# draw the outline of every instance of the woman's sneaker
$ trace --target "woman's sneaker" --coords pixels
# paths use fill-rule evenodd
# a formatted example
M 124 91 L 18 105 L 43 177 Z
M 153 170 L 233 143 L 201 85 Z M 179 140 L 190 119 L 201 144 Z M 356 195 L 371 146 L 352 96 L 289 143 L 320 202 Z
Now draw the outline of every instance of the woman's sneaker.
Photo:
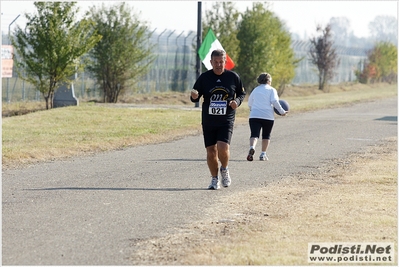
M 262 161 L 268 161 L 269 160 L 266 154 L 267 153 L 261 153 L 259 159 Z
M 251 148 L 250 149 L 248 153 L 247 160 L 249 161 L 253 161 L 253 156 L 255 153 L 255 149 Z
M 212 190 L 216 190 L 220 189 L 220 184 L 218 178 L 219 177 L 212 177 L 211 183 L 208 187 L 208 189 Z
M 224 169 L 226 168 L 220 167 L 220 169 L 222 180 L 222 185 L 225 187 L 227 187 L 231 185 L 231 177 L 230 177 L 228 168 Z

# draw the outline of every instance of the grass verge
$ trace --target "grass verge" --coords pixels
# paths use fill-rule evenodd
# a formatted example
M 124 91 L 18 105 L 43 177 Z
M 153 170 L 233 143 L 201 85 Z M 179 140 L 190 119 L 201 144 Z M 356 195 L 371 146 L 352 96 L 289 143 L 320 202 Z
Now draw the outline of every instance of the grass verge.
M 132 264 L 139 265 L 309 265 L 307 258 L 307 242 L 397 242 L 397 138 L 372 148 L 321 168 L 319 173 L 303 173 L 257 189 L 240 193 L 223 199 L 207 211 L 203 221 L 193 223 L 176 234 L 157 239 L 146 240 L 136 244 L 136 254 L 132 255 Z M 3 157 L 3 167 L 15 167 L 26 164 L 144 144 L 168 141 L 188 135 L 200 133 L 200 109 L 167 109 L 153 108 L 147 109 L 119 108 L 83 102 L 80 106 L 41 111 L 2 119 Z M 323 93 L 312 87 L 289 87 L 282 98 L 290 103 L 292 113 L 334 107 L 382 98 L 397 96 L 397 85 L 350 85 L 330 88 L 330 93 Z M 249 111 L 244 102 L 237 112 L 237 123 L 247 122 Z M 170 104 L 171 97 L 165 97 L 170 102 L 162 103 L 162 96 L 156 96 L 157 104 Z M 183 99 L 189 98 L 186 94 L 180 94 Z M 397 265 L 397 251 L 395 257 L 396 262 L 391 265 Z M 155 100 L 151 98 L 143 102 Z
M 278 182 L 270 184 L 265 187 L 243 192 L 223 198 L 204 213 L 204 220 L 188 225 L 178 233 L 160 238 L 142 241 L 136 244 L 137 251 L 131 258 L 134 265 L 247 265 L 313 265 L 307 261 L 308 243 L 321 242 L 390 242 L 397 243 L 397 137 L 387 140 L 378 146 L 368 148 L 362 152 L 324 166 L 318 173 L 305 173 L 292 177 L 287 177 Z M 379 264 L 397 266 L 397 249 L 395 246 L 395 262 L 391 264 L 384 262 Z
M 129 104 L 105 105 L 84 102 L 79 105 L 34 112 L 22 116 L 2 117 L 2 160 L 3 168 L 12 168 L 27 164 L 104 151 L 119 149 L 143 144 L 164 142 L 190 135 L 200 133 L 200 108 L 193 108 L 194 104 L 186 102 L 190 95 L 182 93 L 170 93 L 141 97 L 138 102 L 142 104 L 156 104 L 148 108 L 134 108 Z M 356 85 L 331 87 L 330 93 L 324 93 L 315 87 L 291 87 L 287 89 L 283 98 L 289 102 L 292 113 L 340 106 L 358 102 L 374 100 L 380 98 L 397 96 L 397 85 L 378 84 L 374 85 Z M 247 123 L 249 110 L 245 101 L 237 111 L 237 123 Z M 10 112 L 14 109 L 23 107 L 24 110 L 32 110 L 27 103 L 21 105 L 15 104 L 3 105 L 3 112 Z M 172 104 L 173 108 L 158 108 L 163 104 Z M 189 104 L 191 108 L 187 108 Z
M 142 109 L 101 107 L 93 105 L 81 105 L 83 106 L 60 108 L 32 113 L 22 116 L 3 118 L 3 166 L 11 166 L 55 159 L 128 147 L 137 145 L 168 141 L 190 134 L 198 134 L 199 130 L 200 113 L 196 111 L 184 111 L 173 109 Z

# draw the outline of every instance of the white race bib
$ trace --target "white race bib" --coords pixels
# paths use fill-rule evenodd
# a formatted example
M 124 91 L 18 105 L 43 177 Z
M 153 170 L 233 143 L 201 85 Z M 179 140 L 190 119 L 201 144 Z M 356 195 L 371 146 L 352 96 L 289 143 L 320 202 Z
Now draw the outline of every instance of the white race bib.
M 209 114 L 212 115 L 225 115 L 227 110 L 227 101 L 211 101 L 209 107 Z

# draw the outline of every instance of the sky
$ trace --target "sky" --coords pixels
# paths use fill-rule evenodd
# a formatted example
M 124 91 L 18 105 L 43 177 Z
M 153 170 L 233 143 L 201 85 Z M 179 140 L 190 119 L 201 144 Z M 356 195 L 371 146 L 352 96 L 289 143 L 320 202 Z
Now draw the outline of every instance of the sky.
M 368 25 L 376 16 L 383 15 L 398 17 L 398 1 L 287 1 L 282 0 L 278 1 L 267 1 L 271 3 L 270 9 L 286 24 L 290 32 L 297 33 L 302 39 L 316 33 L 316 24 L 326 25 L 329 21 L 331 17 L 345 17 L 349 19 L 351 29 L 356 37 L 369 37 L 369 31 Z M 150 29 L 160 32 L 164 30 L 176 30 L 177 34 L 183 32 L 186 34 L 190 31 L 197 31 L 197 11 L 198 1 L 187 1 L 126 1 L 133 7 L 136 12 L 140 12 L 139 18 L 149 22 Z M 1 26 L 2 32 L 7 33 L 9 28 L 12 30 L 15 25 L 23 26 L 26 22 L 24 16 L 24 12 L 35 13 L 34 1 L 19 1 L 1 0 Z M 108 5 L 116 3 L 119 1 L 76 1 L 82 12 L 87 11 L 90 6 L 104 4 Z M 233 1 L 240 12 L 252 7 L 253 1 Z M 214 1 L 202 1 L 202 14 L 204 15 L 206 10 L 212 9 Z

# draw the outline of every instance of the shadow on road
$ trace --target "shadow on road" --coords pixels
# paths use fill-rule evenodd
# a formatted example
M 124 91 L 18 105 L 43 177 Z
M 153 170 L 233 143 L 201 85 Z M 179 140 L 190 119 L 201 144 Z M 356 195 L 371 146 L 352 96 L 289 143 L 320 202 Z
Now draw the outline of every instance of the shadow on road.
M 382 117 L 374 120 L 390 121 L 396 121 L 397 123 L 397 116 L 386 116 Z
M 206 154 L 204 158 L 205 159 L 186 159 L 180 158 L 182 159 L 175 159 L 177 158 L 173 159 L 174 158 L 170 159 L 159 159 L 147 160 L 149 161 L 158 162 L 165 161 L 163 162 L 172 161 L 198 161 L 203 162 L 205 161 L 206 163 Z M 233 159 L 229 159 L 229 161 L 234 162 L 244 162 L 248 161 L 246 159 L 240 160 Z M 245 156 L 246 158 L 246 153 Z
M 205 188 L 100 188 L 80 187 L 60 187 L 58 188 L 46 188 L 28 189 L 24 189 L 22 190 L 29 191 L 47 191 L 66 190 L 74 190 L 101 191 L 190 191 L 209 190 Z

